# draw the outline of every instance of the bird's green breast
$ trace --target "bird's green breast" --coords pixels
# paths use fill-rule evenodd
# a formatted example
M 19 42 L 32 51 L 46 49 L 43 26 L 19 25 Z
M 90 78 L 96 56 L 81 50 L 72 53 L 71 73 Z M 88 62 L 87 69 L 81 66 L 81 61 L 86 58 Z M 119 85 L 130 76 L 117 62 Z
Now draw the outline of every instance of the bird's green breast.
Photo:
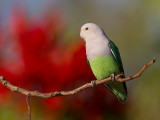
M 92 70 L 97 79 L 101 80 L 102 79 L 109 77 L 110 75 L 114 73 L 116 74 L 120 73 L 119 68 L 116 61 L 113 56 L 105 56 L 103 57 L 96 57 L 93 59 L 89 60 L 89 63 Z

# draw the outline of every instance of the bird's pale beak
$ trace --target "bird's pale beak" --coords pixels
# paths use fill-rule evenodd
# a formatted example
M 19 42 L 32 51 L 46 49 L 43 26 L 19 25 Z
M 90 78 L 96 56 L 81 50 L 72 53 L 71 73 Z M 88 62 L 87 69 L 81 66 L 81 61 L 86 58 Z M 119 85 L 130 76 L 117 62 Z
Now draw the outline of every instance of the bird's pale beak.
M 82 30 L 80 30 L 80 36 L 83 40 L 82 31 Z
M 85 36 L 84 35 L 84 31 L 81 27 L 80 33 L 80 37 L 84 40 L 86 39 L 84 38 Z

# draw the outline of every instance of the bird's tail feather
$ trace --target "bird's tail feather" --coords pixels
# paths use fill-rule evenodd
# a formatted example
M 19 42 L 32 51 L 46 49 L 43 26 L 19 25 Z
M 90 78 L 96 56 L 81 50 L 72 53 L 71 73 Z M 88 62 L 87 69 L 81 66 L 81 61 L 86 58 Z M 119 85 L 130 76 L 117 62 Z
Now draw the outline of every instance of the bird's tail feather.
M 104 86 L 108 88 L 111 92 L 115 94 L 121 103 L 125 103 L 127 100 L 127 91 L 125 82 L 120 82 L 114 81 L 116 82 L 110 81 L 105 83 L 104 82 Z

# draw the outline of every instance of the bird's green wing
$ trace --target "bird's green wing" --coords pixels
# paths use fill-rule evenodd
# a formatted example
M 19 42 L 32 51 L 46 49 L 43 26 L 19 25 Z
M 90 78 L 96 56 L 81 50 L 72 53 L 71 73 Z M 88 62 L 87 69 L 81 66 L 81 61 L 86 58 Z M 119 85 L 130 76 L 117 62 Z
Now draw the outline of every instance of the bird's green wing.
M 121 83 L 117 82 L 113 82 L 111 81 L 106 84 L 104 82 L 104 85 L 110 89 L 119 99 L 122 103 L 125 103 L 127 99 L 127 90 L 126 83 L 124 82 Z M 117 63 L 119 67 L 120 72 L 124 74 L 124 71 L 122 62 L 119 51 L 116 45 L 110 40 L 109 42 L 109 46 L 114 57 L 117 62 Z M 126 75 L 122 76 L 122 77 L 126 77 L 124 76 Z
M 119 51 L 116 45 L 110 40 L 109 42 L 109 46 L 113 55 L 116 60 L 119 67 L 121 73 L 124 73 L 123 65 L 122 62 Z

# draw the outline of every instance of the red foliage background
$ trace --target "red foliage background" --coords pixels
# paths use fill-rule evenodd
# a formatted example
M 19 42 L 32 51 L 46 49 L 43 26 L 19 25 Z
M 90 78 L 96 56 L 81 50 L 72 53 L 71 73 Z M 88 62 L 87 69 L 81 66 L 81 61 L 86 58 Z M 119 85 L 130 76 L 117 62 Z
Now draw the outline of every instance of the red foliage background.
M 62 36 L 65 29 L 65 25 L 62 20 L 60 13 L 50 13 L 50 15 L 43 17 L 46 18 L 37 22 L 33 21 L 27 18 L 27 13 L 22 10 L 13 10 L 13 11 L 8 20 L 8 27 L 6 32 L 0 30 L 0 74 L 4 76 L 7 80 L 13 84 L 29 90 L 37 90 L 41 92 L 48 92 L 55 91 L 70 90 L 75 88 L 85 83 L 95 79 L 87 63 L 85 52 L 85 48 L 83 40 L 77 38 L 74 43 L 69 41 L 67 45 L 63 44 Z M 119 116 L 123 117 L 125 109 L 125 106 L 118 102 L 117 98 L 102 86 L 98 86 L 98 87 L 91 89 L 86 90 L 75 96 L 60 97 L 56 98 L 52 98 L 45 100 L 41 100 L 40 104 L 42 108 L 49 112 L 57 114 L 44 119 L 48 119 L 57 116 L 57 119 L 61 119 L 70 116 L 75 119 L 95 119 L 100 120 L 105 118 L 109 115 L 110 116 Z M 23 98 L 19 97 L 17 99 L 13 96 L 7 100 L 7 96 L 14 94 L 0 84 L 0 104 L 6 101 L 8 102 L 16 99 L 18 103 L 23 100 L 25 105 L 25 102 Z M 23 96 L 19 94 L 15 96 Z

